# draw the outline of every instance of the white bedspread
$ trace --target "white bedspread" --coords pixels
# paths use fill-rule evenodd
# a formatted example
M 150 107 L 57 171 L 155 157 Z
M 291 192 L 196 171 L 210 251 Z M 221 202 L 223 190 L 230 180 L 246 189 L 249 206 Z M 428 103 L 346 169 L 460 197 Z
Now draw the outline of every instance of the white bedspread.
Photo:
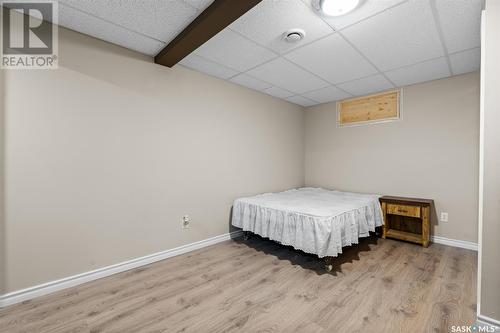
M 238 199 L 234 202 L 232 218 L 232 224 L 235 226 L 286 245 L 292 246 L 296 249 L 322 257 L 329 256 L 336 256 L 342 252 L 342 247 L 358 243 L 359 238 L 368 236 L 370 231 L 375 231 L 375 227 L 383 225 L 382 213 L 379 201 L 379 195 L 360 194 L 328 190 L 317 188 L 301 188 L 278 193 L 269 193 L 251 197 Z

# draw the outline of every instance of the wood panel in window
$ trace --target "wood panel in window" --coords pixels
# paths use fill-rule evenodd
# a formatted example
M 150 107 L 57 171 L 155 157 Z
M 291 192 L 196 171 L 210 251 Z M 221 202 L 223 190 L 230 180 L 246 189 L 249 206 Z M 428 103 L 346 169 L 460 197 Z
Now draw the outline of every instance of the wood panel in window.
M 338 116 L 338 122 L 339 126 L 344 126 L 371 123 L 400 119 L 400 90 L 381 93 L 337 102 Z

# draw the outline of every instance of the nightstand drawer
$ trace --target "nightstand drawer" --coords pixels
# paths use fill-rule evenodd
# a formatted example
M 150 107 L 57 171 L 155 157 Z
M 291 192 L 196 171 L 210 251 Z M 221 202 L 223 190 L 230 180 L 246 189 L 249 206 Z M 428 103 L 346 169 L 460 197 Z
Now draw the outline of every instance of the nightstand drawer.
M 387 204 L 387 214 L 390 214 L 404 216 L 419 218 L 421 217 L 421 213 L 420 206 L 414 206 L 395 204 Z

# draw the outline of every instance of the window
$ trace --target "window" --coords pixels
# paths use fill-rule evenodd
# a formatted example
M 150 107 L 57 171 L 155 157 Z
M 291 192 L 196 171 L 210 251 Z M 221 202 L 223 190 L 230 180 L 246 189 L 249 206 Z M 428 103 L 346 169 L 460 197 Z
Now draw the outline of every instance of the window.
M 337 102 L 337 109 L 338 123 L 339 127 L 346 126 L 382 122 L 400 119 L 400 98 L 401 92 L 400 90 L 396 90 L 368 96 L 351 99 Z

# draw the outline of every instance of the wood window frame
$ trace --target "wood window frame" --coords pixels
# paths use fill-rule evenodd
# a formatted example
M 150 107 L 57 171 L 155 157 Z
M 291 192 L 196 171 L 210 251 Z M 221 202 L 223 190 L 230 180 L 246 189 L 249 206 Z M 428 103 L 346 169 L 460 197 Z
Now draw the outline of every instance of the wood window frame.
M 368 125 L 399 121 L 403 119 L 402 117 L 403 113 L 403 90 L 404 89 L 400 88 L 369 95 L 357 97 L 340 101 L 337 101 L 336 105 L 337 127 L 341 128 L 344 127 L 350 127 Z M 392 93 L 397 93 L 397 97 L 398 99 L 397 103 L 398 109 L 397 116 L 393 117 L 378 119 L 364 121 L 360 121 L 351 123 L 342 123 L 341 118 L 341 107 L 342 103 L 360 100 L 378 96 L 383 95 L 390 94 Z

